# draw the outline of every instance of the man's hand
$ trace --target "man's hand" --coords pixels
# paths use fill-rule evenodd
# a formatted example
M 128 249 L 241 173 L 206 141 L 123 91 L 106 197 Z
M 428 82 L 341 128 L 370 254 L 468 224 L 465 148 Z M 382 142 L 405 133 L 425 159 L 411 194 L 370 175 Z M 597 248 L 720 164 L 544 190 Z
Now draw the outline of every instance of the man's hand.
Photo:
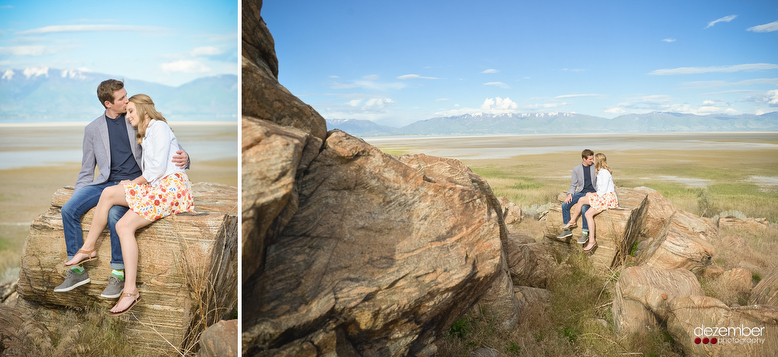
M 182 150 L 177 150 L 175 155 L 173 157 L 172 161 L 176 166 L 180 168 L 184 168 L 187 166 L 188 160 L 188 154 Z
M 565 203 L 568 204 L 572 201 L 572 196 L 573 198 L 572 194 L 569 194 L 569 192 L 565 200 Z

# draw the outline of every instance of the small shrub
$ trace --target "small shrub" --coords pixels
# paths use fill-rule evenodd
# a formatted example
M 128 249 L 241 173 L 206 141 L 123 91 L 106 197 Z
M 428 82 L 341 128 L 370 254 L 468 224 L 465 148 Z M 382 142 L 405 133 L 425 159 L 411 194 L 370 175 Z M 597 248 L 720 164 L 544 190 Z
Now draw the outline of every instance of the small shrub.
M 752 280 L 754 283 L 755 284 L 759 283 L 762 279 L 761 275 L 759 273 L 755 272 L 753 272 L 752 275 Z
M 449 329 L 449 336 L 456 337 L 461 339 L 465 339 L 468 333 L 471 328 L 470 322 L 465 318 L 461 318 L 453 323 Z

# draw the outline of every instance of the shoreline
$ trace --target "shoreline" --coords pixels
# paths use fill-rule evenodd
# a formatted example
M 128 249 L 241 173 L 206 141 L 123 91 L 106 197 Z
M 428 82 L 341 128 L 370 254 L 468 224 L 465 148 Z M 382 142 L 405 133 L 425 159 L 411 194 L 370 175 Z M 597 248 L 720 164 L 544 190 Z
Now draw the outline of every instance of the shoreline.
M 492 134 L 470 135 L 459 135 L 455 134 L 445 135 L 435 134 L 427 136 L 423 135 L 391 136 L 376 136 L 358 137 L 366 141 L 375 139 L 389 141 L 409 139 L 439 139 L 462 138 L 498 138 L 521 137 L 531 137 L 535 138 L 542 137 L 581 137 L 594 135 L 601 136 L 627 136 L 631 135 L 636 136 L 673 136 L 688 135 L 745 134 L 778 134 L 778 131 L 730 131 L 726 132 L 665 132 L 625 133 L 585 133 L 573 134 L 569 133 L 555 134 Z
M 45 122 L 23 123 L 0 123 L 0 128 L 29 128 L 52 127 L 76 127 L 80 126 L 83 127 L 89 124 L 92 121 L 70 121 L 66 122 Z M 239 121 L 226 120 L 224 121 L 173 121 L 171 124 L 186 126 L 205 126 L 228 125 L 240 125 Z

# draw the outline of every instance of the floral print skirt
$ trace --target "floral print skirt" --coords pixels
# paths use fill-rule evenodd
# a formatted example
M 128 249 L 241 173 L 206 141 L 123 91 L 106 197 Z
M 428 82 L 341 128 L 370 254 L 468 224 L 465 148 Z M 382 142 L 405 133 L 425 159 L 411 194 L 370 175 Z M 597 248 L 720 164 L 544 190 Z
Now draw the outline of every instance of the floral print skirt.
M 191 191 L 191 185 L 186 173 L 174 173 L 166 176 L 162 179 L 158 186 L 153 186 L 149 183 L 141 184 L 136 184 L 132 183 L 125 186 L 125 197 L 130 209 L 140 216 L 150 221 L 154 221 L 172 214 L 195 211 Z
M 618 200 L 615 192 L 608 192 L 601 196 L 596 196 L 596 193 L 590 200 L 590 204 L 591 208 L 597 209 L 599 211 L 603 211 L 612 208 L 618 208 Z

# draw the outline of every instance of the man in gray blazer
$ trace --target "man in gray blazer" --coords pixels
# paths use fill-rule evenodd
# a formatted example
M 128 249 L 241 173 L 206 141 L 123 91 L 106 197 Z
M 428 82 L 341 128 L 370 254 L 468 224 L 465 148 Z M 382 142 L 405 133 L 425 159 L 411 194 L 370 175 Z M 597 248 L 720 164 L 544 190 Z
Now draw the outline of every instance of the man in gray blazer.
M 96 206 L 104 189 L 117 184 L 124 180 L 132 180 L 141 175 L 142 148 L 136 140 L 137 128 L 133 128 L 125 116 L 126 106 L 129 102 L 123 81 L 109 79 L 99 84 L 97 91 L 98 98 L 105 107 L 105 113 L 86 126 L 83 143 L 82 164 L 72 197 L 61 209 L 68 260 L 72 259 L 78 252 L 83 243 L 83 234 L 81 226 L 81 217 L 92 208 Z M 107 298 L 118 298 L 123 291 L 124 279 L 124 266 L 120 241 L 115 228 L 116 223 L 129 209 L 123 206 L 113 206 L 109 212 L 108 222 L 111 244 L 111 259 L 110 266 L 113 270 L 108 285 L 100 296 Z M 91 253 L 69 269 L 64 282 L 55 288 L 53 292 L 65 292 L 90 282 L 89 276 L 82 264 L 93 259 Z M 172 161 L 179 167 L 189 168 L 188 154 L 180 149 Z M 95 178 L 95 166 L 99 171 L 99 176 Z
M 577 203 L 580 198 L 585 197 L 588 192 L 596 192 L 596 183 L 597 175 L 594 163 L 594 152 L 589 149 L 582 150 L 582 163 L 574 167 L 572 171 L 572 175 L 571 184 L 564 202 L 562 205 L 563 223 L 565 226 L 570 220 L 570 209 Z M 586 219 L 582 218 L 582 237 L 576 242 L 583 244 L 587 243 L 589 235 L 588 225 Z M 572 229 L 564 229 L 562 233 L 556 237 L 559 239 L 565 239 L 572 236 Z M 585 217 L 585 213 L 590 206 L 584 205 L 581 211 L 581 217 Z

